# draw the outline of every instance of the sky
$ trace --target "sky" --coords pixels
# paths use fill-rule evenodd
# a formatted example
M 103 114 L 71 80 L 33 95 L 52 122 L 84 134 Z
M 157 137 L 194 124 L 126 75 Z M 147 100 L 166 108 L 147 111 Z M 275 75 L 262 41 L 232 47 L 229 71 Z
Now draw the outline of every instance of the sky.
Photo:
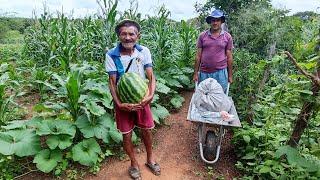
M 100 10 L 96 0 L 45 0 L 47 1 L 39 0 L 0 0 L 0 16 L 8 12 L 12 15 L 16 17 L 32 17 L 33 11 L 39 16 L 43 11 L 43 2 L 45 2 L 51 13 L 58 11 L 62 11 L 70 15 L 72 14 L 74 18 L 75 17 L 82 17 L 96 13 Z M 206 0 L 137 0 L 139 4 L 138 7 L 139 7 L 138 11 L 144 15 L 146 14 L 153 15 L 157 12 L 157 8 L 164 4 L 171 13 L 170 19 L 171 18 L 178 21 L 185 20 L 197 16 L 194 6 L 196 2 L 203 4 Z M 292 10 L 290 14 L 301 11 L 312 11 L 320 13 L 320 0 L 271 0 L 274 7 L 283 9 L 283 8 Z M 119 0 L 118 10 L 123 11 L 131 6 L 130 5 L 129 0 Z

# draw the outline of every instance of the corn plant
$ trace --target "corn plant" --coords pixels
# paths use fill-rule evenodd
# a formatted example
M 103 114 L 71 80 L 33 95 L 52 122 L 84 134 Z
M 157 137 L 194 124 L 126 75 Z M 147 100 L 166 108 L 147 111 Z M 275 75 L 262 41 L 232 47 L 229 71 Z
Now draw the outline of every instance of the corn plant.
M 109 0 L 107 4 L 107 1 L 105 0 L 97 0 L 97 2 L 101 8 L 102 14 L 103 15 L 97 16 L 103 20 L 104 31 L 103 32 L 103 42 L 102 40 L 103 46 L 101 47 L 109 48 L 113 47 L 116 41 L 117 41 L 117 37 L 115 33 L 114 34 L 114 29 L 116 25 L 116 16 L 118 13 L 117 9 L 116 9 L 118 4 L 118 0 L 111 1 Z
M 198 33 L 198 32 L 194 27 L 183 20 L 180 23 L 180 30 L 179 34 L 182 44 L 183 44 L 180 57 L 178 63 L 177 63 L 180 68 L 192 66 L 194 61 L 195 55 L 195 49 L 196 51 L 195 45 Z
M 36 91 L 39 92 L 40 96 L 40 101 L 43 101 L 43 99 L 45 95 L 45 82 L 46 84 L 48 80 L 51 75 L 51 72 L 46 70 L 43 68 L 42 67 L 36 68 L 36 66 L 34 66 L 31 70 L 31 77 L 30 81 L 32 83 L 30 84 L 33 89 L 34 87 Z
M 5 73 L 0 76 L 0 124 L 3 125 L 7 120 L 7 115 L 9 111 L 9 103 L 13 101 L 13 95 L 10 95 L 8 98 L 6 95 L 6 83 L 9 79 L 9 77 L 8 73 Z
M 155 70 L 160 72 L 161 70 L 169 68 L 169 67 L 173 65 L 171 63 L 175 64 L 174 63 L 172 55 L 177 55 L 172 53 L 174 51 L 173 48 L 172 39 L 174 39 L 173 28 L 169 23 L 168 16 L 169 18 L 170 13 L 163 5 L 159 10 L 158 12 L 159 16 L 157 17 L 150 18 L 149 22 L 145 23 L 150 23 L 149 26 L 150 29 L 147 29 L 148 32 L 152 32 L 154 33 L 147 34 L 145 37 L 150 40 L 151 43 L 149 45 L 153 54 L 154 58 L 154 66 Z
M 128 1 L 130 2 L 130 8 L 125 11 L 124 10 L 123 17 L 123 18 L 127 19 L 131 19 L 133 20 L 141 23 L 142 20 L 141 13 L 138 12 L 138 4 L 137 0 L 132 0 Z

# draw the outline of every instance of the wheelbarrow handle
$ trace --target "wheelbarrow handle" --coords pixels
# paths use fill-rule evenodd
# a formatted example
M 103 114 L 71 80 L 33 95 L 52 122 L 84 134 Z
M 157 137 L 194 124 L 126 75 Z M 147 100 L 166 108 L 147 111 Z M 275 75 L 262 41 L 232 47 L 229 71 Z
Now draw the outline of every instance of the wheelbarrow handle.
M 230 83 L 228 82 L 227 86 L 226 95 L 228 96 L 229 95 Z

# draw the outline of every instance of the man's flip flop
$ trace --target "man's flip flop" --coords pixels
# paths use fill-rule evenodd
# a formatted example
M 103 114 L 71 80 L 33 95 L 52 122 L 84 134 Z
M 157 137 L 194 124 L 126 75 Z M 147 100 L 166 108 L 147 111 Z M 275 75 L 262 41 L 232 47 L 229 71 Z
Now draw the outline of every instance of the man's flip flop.
M 150 170 L 154 175 L 159 176 L 161 173 L 160 165 L 157 163 L 152 164 L 150 163 L 145 163 L 145 164 Z
M 135 180 L 141 180 L 142 178 L 141 179 L 141 174 L 139 168 L 135 167 L 131 167 L 133 166 L 129 167 L 128 171 L 131 178 Z

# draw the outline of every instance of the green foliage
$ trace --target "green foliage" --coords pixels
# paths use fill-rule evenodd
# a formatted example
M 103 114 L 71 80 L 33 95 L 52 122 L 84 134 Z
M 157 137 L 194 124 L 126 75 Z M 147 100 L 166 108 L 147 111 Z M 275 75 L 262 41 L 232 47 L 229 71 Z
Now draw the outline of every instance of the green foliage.
M 6 98 L 6 84 L 9 79 L 9 74 L 7 73 L 5 73 L 0 76 L 0 120 L 1 124 L 2 124 L 7 121 L 7 116 L 9 109 L 9 103 L 12 102 L 13 96 L 8 96 L 10 97 Z
M 255 6 L 249 9 L 242 9 L 236 17 L 235 16 L 231 23 L 230 29 L 232 33 L 236 47 L 244 48 L 250 52 L 258 54 L 262 57 L 268 57 L 268 53 L 271 45 L 275 43 L 277 48 L 284 49 L 293 48 L 295 42 L 291 42 L 299 38 L 300 32 L 300 26 L 299 21 L 297 22 L 292 21 L 292 24 L 289 24 L 284 15 L 285 12 L 280 10 L 276 10 L 269 7 L 261 6 Z M 281 47 L 281 44 L 285 45 L 283 40 L 287 40 L 289 44 L 285 46 Z M 286 36 L 298 36 L 291 40 Z
M 209 0 L 202 4 L 196 4 L 195 6 L 196 10 L 200 15 L 199 17 L 201 18 L 203 23 L 205 23 L 205 17 L 209 15 L 209 14 L 213 8 L 222 10 L 227 13 L 226 14 L 230 16 L 231 18 L 241 14 L 240 11 L 250 9 L 253 5 L 262 6 L 260 5 L 266 6 L 270 6 L 270 0 L 242 0 L 244 1 L 232 0 L 227 1 L 221 0 Z
M 181 52 L 182 52 L 177 63 L 178 67 L 182 68 L 185 67 L 189 67 L 193 65 L 193 61 L 195 56 L 195 49 L 196 51 L 195 44 L 197 39 L 198 31 L 190 24 L 182 20 L 180 23 L 181 28 L 179 34 L 180 37 L 182 41 L 183 46 L 181 46 Z
M 33 130 L 27 130 L 24 129 L 20 130 L 13 130 L 5 132 L 0 132 L 0 145 L 1 143 L 0 149 L 0 153 L 4 155 L 16 155 L 20 157 L 33 155 L 37 153 L 40 149 L 40 140 L 39 138 Z
M 318 165 L 308 161 L 308 160 L 300 156 L 298 150 L 287 145 L 288 146 L 283 146 L 278 149 L 275 153 L 275 157 L 279 158 L 283 155 L 286 155 L 287 160 L 290 165 L 294 165 L 302 167 L 306 169 L 307 171 L 312 172 L 316 172 L 318 171 L 320 167 Z
M 0 62 L 5 62 L 14 61 L 21 58 L 21 52 L 22 46 L 19 44 L 0 44 Z
M 95 137 L 99 139 L 101 139 L 106 143 L 110 143 L 110 131 L 115 129 L 114 121 L 113 120 L 111 116 L 112 115 L 106 114 L 103 115 L 94 119 L 88 119 L 88 117 L 84 115 L 80 116 L 75 123 L 76 125 L 80 130 L 85 138 L 90 138 Z
M 99 145 L 96 141 L 96 140 L 92 138 L 90 139 L 84 140 L 76 145 L 72 148 L 72 157 L 74 161 L 78 161 L 79 163 L 83 165 L 90 166 L 94 165 L 98 160 L 98 156 L 100 152 L 101 154 L 101 149 Z
M 158 17 L 155 17 L 150 20 L 150 23 L 148 28 L 153 29 L 153 33 L 149 34 L 147 38 L 151 38 L 149 39 L 153 41 L 156 43 L 151 43 L 149 46 L 155 58 L 153 60 L 154 65 L 154 69 L 157 71 L 161 71 L 162 69 L 166 69 L 170 67 L 172 65 L 168 62 L 173 62 L 172 55 L 173 55 L 172 50 L 173 43 L 172 39 L 174 39 L 173 28 L 168 20 L 170 13 L 163 5 L 159 10 L 158 13 Z
M 56 119 L 54 120 L 42 120 L 38 125 L 36 130 L 36 134 L 40 136 L 52 134 L 50 135 L 57 135 L 64 134 L 73 137 L 75 136 L 76 130 L 74 126 L 70 121 Z
M 0 33 L 0 43 L 13 44 L 22 42 L 22 35 L 27 27 L 28 27 L 32 24 L 31 19 L 23 18 L 2 17 L 0 17 L 0 18 L 0 28 L 1 26 Z
M 33 163 L 36 163 L 36 167 L 43 172 L 48 173 L 50 172 L 57 166 L 58 162 L 62 161 L 62 153 L 58 150 L 52 150 L 47 149 L 40 151 L 34 158 Z
M 60 149 L 65 149 L 71 146 L 73 142 L 72 143 L 72 139 L 73 137 L 68 135 L 62 134 L 60 135 L 50 135 L 46 141 L 46 142 L 48 146 L 51 150 L 56 149 L 58 146 L 59 148 Z
M 155 105 L 155 106 L 151 108 L 153 114 L 153 118 L 157 123 L 161 123 L 160 122 L 161 119 L 165 119 L 166 117 L 170 115 L 169 111 L 164 107 L 158 104 Z

